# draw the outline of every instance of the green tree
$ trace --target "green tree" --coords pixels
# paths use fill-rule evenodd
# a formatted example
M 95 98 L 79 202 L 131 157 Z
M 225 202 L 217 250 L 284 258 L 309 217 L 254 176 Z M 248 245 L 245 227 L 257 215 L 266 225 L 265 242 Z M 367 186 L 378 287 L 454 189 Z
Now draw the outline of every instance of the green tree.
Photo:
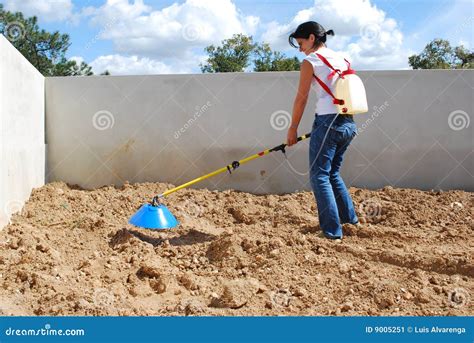
M 288 58 L 282 53 L 277 51 L 272 51 L 270 47 L 267 43 L 260 44 L 254 43 L 252 37 L 241 34 L 236 34 L 231 38 L 222 41 L 220 46 L 210 45 L 204 49 L 208 54 L 208 58 L 205 64 L 200 64 L 201 70 L 204 73 L 229 72 L 242 72 L 252 63 L 254 71 L 291 71 L 300 69 L 300 62 L 296 57 Z
M 237 34 L 232 37 L 223 41 L 221 46 L 217 46 L 211 45 L 205 48 L 205 50 L 209 56 L 205 64 L 200 63 L 201 71 L 204 73 L 231 72 L 242 72 L 249 65 L 251 54 L 255 47 L 251 36 L 246 36 L 242 34 Z
M 474 67 L 474 53 L 467 50 L 463 45 L 453 48 L 451 46 L 449 41 L 441 39 L 435 39 L 428 44 L 427 44 L 423 51 L 418 55 L 409 56 L 409 65 L 414 69 L 469 69 Z
M 466 49 L 463 45 L 461 45 L 455 48 L 455 63 L 460 67 L 458 68 L 469 69 L 474 69 L 474 51 L 470 51 Z
M 68 60 L 65 56 L 67 50 L 71 44 L 69 40 L 69 35 L 65 34 L 61 34 L 57 31 L 51 33 L 39 28 L 36 16 L 25 18 L 21 12 L 12 13 L 4 10 L 3 5 L 0 3 L 0 31 L 25 58 L 33 65 L 45 76 L 64 76 L 93 75 L 90 66 L 83 62 L 79 64 L 73 60 Z
M 300 62 L 297 57 L 289 58 L 285 57 L 283 53 L 276 51 L 272 51 L 268 43 L 264 43 L 255 47 L 254 53 L 255 57 L 253 61 L 254 63 L 254 71 L 260 72 L 265 71 L 296 71 L 300 70 Z

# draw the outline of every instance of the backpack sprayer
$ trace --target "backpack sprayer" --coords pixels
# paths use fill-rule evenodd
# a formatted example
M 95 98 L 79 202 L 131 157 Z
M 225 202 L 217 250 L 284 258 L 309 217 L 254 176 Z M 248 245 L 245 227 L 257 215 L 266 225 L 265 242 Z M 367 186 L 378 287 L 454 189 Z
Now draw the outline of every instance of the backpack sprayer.
M 286 156 L 285 149 L 288 144 L 284 143 L 269 149 L 267 149 L 243 159 L 236 161 L 212 172 L 192 180 L 153 197 L 150 203 L 142 205 L 138 211 L 130 218 L 129 223 L 136 226 L 151 229 L 166 229 L 178 226 L 179 222 L 162 202 L 162 200 L 165 196 L 216 175 L 227 171 L 230 174 L 243 164 L 276 151 L 281 151 Z M 333 99 L 333 103 L 338 107 L 338 111 L 326 132 L 318 152 L 310 168 L 312 167 L 321 152 L 327 138 L 328 133 L 339 114 L 350 115 L 367 112 L 368 110 L 365 88 L 361 80 L 350 67 L 350 63 L 344 59 L 348 65 L 348 69 L 342 72 L 338 69 L 334 69 L 324 56 L 314 53 L 333 71 L 329 74 L 328 79 L 332 78 L 335 74 L 339 75 L 335 85 L 335 94 L 333 94 L 329 87 L 313 73 L 313 75 L 321 86 Z M 297 138 L 297 142 L 301 141 L 310 137 L 312 133 L 308 133 Z

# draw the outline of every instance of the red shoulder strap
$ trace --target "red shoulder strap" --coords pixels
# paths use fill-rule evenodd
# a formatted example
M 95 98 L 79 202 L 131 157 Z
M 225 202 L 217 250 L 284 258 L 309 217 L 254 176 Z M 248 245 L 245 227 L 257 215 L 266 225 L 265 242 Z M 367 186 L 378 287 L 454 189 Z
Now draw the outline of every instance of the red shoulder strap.
M 344 75 L 353 74 L 355 74 L 355 72 L 350 66 L 350 62 L 346 59 L 344 57 L 344 59 L 348 66 L 347 70 L 341 72 L 341 70 L 339 69 L 335 69 L 323 55 L 316 53 L 315 53 L 321 60 L 324 63 L 331 69 L 334 70 L 328 75 L 328 79 L 331 79 L 334 75 L 336 73 L 340 76 L 338 77 L 344 78 Z
M 344 104 L 344 100 L 336 98 L 328 86 L 319 78 L 314 74 L 313 75 L 320 85 L 333 99 L 333 103 L 338 105 L 342 105 Z
M 316 53 L 315 53 L 322 61 L 324 63 L 330 68 L 333 70 L 337 70 L 333 68 L 333 67 L 327 60 L 323 55 Z

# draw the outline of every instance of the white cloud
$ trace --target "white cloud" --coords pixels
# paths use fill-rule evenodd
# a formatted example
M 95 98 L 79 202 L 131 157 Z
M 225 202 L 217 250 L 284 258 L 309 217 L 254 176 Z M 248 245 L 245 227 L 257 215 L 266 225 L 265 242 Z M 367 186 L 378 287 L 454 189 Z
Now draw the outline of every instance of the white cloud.
M 40 19 L 48 22 L 57 21 L 61 21 L 73 19 L 73 4 L 71 0 L 5 0 L 4 5 L 5 9 L 12 12 L 20 11 L 27 16 L 36 16 Z
M 273 49 L 288 50 L 288 35 L 302 22 L 312 20 L 319 22 L 326 30 L 333 29 L 335 33 L 334 37 L 328 36 L 327 46 L 352 59 L 355 69 L 395 69 L 407 67 L 408 52 L 403 45 L 403 35 L 394 19 L 387 17 L 385 12 L 379 9 L 368 0 L 354 0 L 350 1 L 340 0 L 315 0 L 314 5 L 310 8 L 299 11 L 289 23 L 280 24 L 276 22 L 272 22 L 266 25 L 265 31 L 262 35 L 262 40 L 269 42 Z
M 91 23 L 108 28 L 100 33 L 100 38 L 112 40 L 115 49 L 118 53 L 144 56 L 154 58 L 181 57 L 187 55 L 190 49 L 220 42 L 220 40 L 231 37 L 234 33 L 254 34 L 259 22 L 259 18 L 254 16 L 245 16 L 241 14 L 230 0 L 188 0 L 181 4 L 176 3 L 159 10 L 154 10 L 141 0 L 137 0 L 131 3 L 127 0 L 109 0 L 102 6 L 95 9 L 89 8 L 85 11 L 92 16 Z
M 402 69 L 408 67 L 407 60 L 411 52 L 403 44 L 403 35 L 397 22 L 368 0 L 315 0 L 313 6 L 297 12 L 289 22 L 281 23 L 274 21 L 263 24 L 258 16 L 244 15 L 231 0 L 188 0 L 159 9 L 155 9 L 142 0 L 107 0 L 102 6 L 82 8 L 81 15 L 89 17 L 92 24 L 102 28 L 93 40 L 101 39 L 113 41 L 114 54 L 99 57 L 91 63 L 95 73 L 100 73 L 107 69 L 114 74 L 153 73 L 175 73 L 198 72 L 199 63 L 204 61 L 205 57 L 201 55 L 205 46 L 219 43 L 237 33 L 252 35 L 258 41 L 268 42 L 274 50 L 289 51 L 288 36 L 300 23 L 309 20 L 319 21 L 326 29 L 334 29 L 336 36 L 328 38 L 328 46 L 351 59 L 356 70 L 367 69 Z
M 289 48 L 288 41 L 288 37 L 289 35 L 297 25 L 294 18 L 291 23 L 285 24 L 279 24 L 278 22 L 274 21 L 264 24 L 265 32 L 262 33 L 261 38 L 262 42 L 269 43 L 273 49 L 280 50 L 286 50 Z M 297 21 L 300 23 L 308 20 Z
M 135 75 L 158 74 L 169 74 L 192 73 L 194 68 L 200 64 L 198 63 L 203 61 L 204 57 L 195 56 L 191 56 L 188 58 L 187 63 L 178 63 L 175 61 L 166 62 L 146 57 L 140 57 L 136 55 L 128 56 L 117 54 L 110 55 L 100 56 L 90 63 L 95 74 L 100 74 L 107 70 L 113 75 Z
M 79 66 L 83 61 L 84 63 L 84 58 L 80 56 L 73 56 L 68 59 L 70 60 L 74 60 Z

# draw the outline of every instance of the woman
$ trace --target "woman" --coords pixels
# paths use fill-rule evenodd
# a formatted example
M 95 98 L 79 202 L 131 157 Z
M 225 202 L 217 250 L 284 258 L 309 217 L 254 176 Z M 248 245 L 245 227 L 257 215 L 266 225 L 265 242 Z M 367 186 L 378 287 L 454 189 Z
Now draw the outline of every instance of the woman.
M 351 115 L 338 114 L 338 108 L 333 102 L 333 98 L 319 85 L 314 80 L 313 73 L 328 86 L 334 94 L 336 76 L 328 79 L 329 74 L 333 71 L 314 53 L 316 52 L 326 58 L 333 68 L 343 71 L 348 68 L 344 58 L 325 46 L 327 35 L 335 35 L 332 30 L 327 31 L 319 24 L 313 21 L 302 23 L 289 37 L 289 43 L 306 55 L 301 65 L 299 85 L 293 108 L 292 122 L 287 134 L 287 145 L 291 146 L 297 142 L 297 129 L 305 108 L 312 82 L 317 87 L 318 97 L 316 112 L 311 134 L 309 159 L 310 165 L 310 180 L 312 189 L 317 202 L 319 221 L 324 237 L 331 239 L 343 239 L 342 224 L 347 223 L 358 224 L 358 220 L 351 197 L 340 175 L 340 170 L 345 152 L 356 133 L 356 126 Z

